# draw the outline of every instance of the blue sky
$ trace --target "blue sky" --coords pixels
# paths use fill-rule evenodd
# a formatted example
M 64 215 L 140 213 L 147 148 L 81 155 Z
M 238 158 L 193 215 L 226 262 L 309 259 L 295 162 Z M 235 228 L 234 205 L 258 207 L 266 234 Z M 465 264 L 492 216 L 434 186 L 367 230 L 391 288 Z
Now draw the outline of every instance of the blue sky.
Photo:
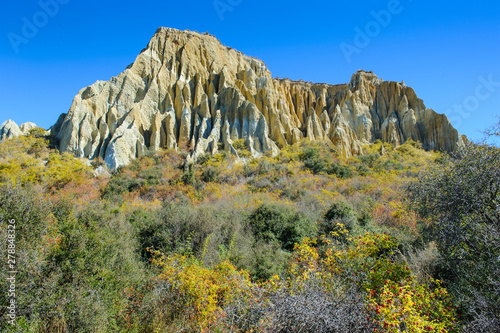
M 147 44 L 158 27 L 163 26 L 212 33 L 225 44 L 264 61 L 274 76 L 335 84 L 348 82 L 357 69 L 371 70 L 384 80 L 403 81 L 413 88 L 428 107 L 440 113 L 446 113 L 460 132 L 475 140 L 482 139 L 481 131 L 495 123 L 500 112 L 500 5 L 498 1 L 464 1 L 442 2 L 418 0 L 352 1 L 278 1 L 242 0 L 164 1 L 148 0 L 138 1 L 25 0 L 4 2 L 0 17 L 0 122 L 10 118 L 19 124 L 30 120 L 47 129 L 55 122 L 60 113 L 67 112 L 74 97 L 80 89 L 98 80 L 107 80 L 123 71 Z

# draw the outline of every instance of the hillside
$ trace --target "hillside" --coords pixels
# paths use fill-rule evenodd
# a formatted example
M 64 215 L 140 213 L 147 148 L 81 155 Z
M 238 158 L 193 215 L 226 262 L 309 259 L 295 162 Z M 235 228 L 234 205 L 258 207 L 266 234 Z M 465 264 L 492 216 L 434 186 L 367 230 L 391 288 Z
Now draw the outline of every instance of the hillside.
M 282 316 L 292 309 L 286 305 L 300 289 L 315 307 L 303 309 L 305 315 L 314 317 L 322 313 L 329 314 L 339 327 L 379 327 L 377 316 L 364 301 L 366 282 L 381 292 L 378 279 L 399 279 L 392 270 L 411 269 L 416 276 L 411 283 L 433 294 L 428 276 L 436 250 L 432 245 L 416 250 L 405 260 L 396 248 L 406 249 L 419 238 L 418 218 L 401 201 L 406 184 L 431 163 L 442 158 L 440 153 L 422 151 L 417 143 L 406 143 L 397 148 L 379 141 L 366 148 L 365 155 L 344 160 L 336 158 L 325 144 L 303 141 L 283 149 L 274 157 L 270 155 L 254 159 L 242 139 L 234 144 L 240 159 L 229 153 L 203 156 L 183 170 L 188 153 L 165 150 L 136 160 L 113 175 L 98 172 L 102 159 L 89 166 L 68 154 L 60 154 L 49 149 L 41 133 L 32 131 L 30 135 L 5 140 L 0 143 L 0 180 L 1 184 L 0 213 L 4 218 L 17 220 L 18 310 L 18 325 L 32 331 L 56 332 L 67 331 L 176 332 L 183 327 L 189 331 L 245 331 L 284 324 Z M 331 255 L 348 256 L 361 280 L 343 281 L 323 280 L 326 288 L 339 297 L 335 306 L 349 313 L 349 299 L 356 300 L 356 316 L 332 312 L 333 300 L 329 297 L 315 300 L 315 284 L 294 265 L 305 265 L 308 270 L 326 273 L 326 262 L 313 264 L 301 251 L 313 251 L 313 239 L 324 243 L 318 251 L 335 250 Z M 304 319 L 296 312 L 297 319 L 286 326 L 291 333 Z M 447 327 L 454 319 L 452 311 L 446 314 L 439 327 Z M 364 279 L 369 264 L 381 276 Z M 281 305 L 280 311 L 268 312 L 266 304 Z M 380 262 L 363 253 L 381 253 Z M 438 317 L 419 315 L 428 324 Z
M 203 155 L 190 164 L 188 150 L 162 150 L 148 154 L 110 175 L 102 166 L 105 161 L 95 158 L 92 162 L 50 149 L 43 130 L 35 128 L 26 134 L 0 141 L 0 235 L 10 246 L 2 248 L 2 256 L 15 255 L 16 324 L 0 323 L 4 332 L 395 332 L 403 330 L 426 332 L 498 332 L 498 280 L 500 248 L 498 222 L 500 151 L 493 146 L 468 144 L 456 157 L 421 149 L 421 144 L 410 140 L 398 147 L 379 141 L 364 147 L 364 155 L 341 160 L 326 143 L 303 141 L 256 159 L 242 139 L 232 142 L 237 154 L 223 153 Z M 8 289 L 11 284 L 1 283 L 0 299 L 2 315 L 7 315 Z M 14 274 L 2 269 L 0 278 L 3 282 Z M 15 225 L 15 234 L 8 230 L 7 225 Z

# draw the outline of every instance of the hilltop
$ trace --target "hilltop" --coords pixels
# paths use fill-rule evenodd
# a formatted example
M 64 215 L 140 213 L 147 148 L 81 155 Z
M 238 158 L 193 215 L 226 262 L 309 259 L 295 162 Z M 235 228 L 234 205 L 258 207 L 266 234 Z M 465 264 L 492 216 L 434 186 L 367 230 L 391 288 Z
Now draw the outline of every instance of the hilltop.
M 446 117 L 428 109 L 414 91 L 403 83 L 384 81 L 371 72 L 360 70 L 353 75 L 349 83 L 333 85 L 274 79 L 264 63 L 224 45 L 212 35 L 160 27 L 134 62 L 122 73 L 108 81 L 99 81 L 81 90 L 75 97 L 68 113 L 62 114 L 51 130 L 60 151 L 91 159 L 101 157 L 112 171 L 150 152 L 156 152 L 161 148 L 174 148 L 189 149 L 191 161 L 206 153 L 215 154 L 220 151 L 237 154 L 233 142 L 243 139 L 254 158 L 266 154 L 277 155 L 279 150 L 306 138 L 312 141 L 325 141 L 339 156 L 346 157 L 362 154 L 362 146 L 380 139 L 397 147 L 410 139 L 421 142 L 425 149 L 452 151 L 463 145 L 462 139 Z

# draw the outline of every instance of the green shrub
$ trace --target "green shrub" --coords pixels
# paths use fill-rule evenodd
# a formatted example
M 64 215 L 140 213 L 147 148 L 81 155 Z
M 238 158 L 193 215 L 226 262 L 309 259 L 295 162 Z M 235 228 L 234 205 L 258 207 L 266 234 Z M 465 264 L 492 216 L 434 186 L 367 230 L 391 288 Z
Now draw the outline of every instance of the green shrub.
M 209 167 L 205 167 L 204 171 L 202 172 L 201 179 L 206 182 L 217 182 L 219 178 L 220 172 L 221 171 L 217 168 L 212 166 L 207 166 Z
M 249 224 L 257 240 L 267 241 L 265 242 L 279 241 L 282 248 L 289 251 L 293 250 L 294 245 L 299 242 L 304 237 L 309 236 L 314 234 L 314 225 L 301 214 L 286 206 L 277 204 L 263 204 L 252 213 L 249 218 Z
M 166 224 L 161 220 L 161 213 L 155 210 L 136 209 L 138 210 L 133 211 L 128 219 L 135 232 L 135 236 L 138 243 L 138 251 L 142 260 L 147 263 L 151 257 L 151 250 L 159 250 L 163 252 L 168 253 L 172 250 L 170 241 L 171 237 L 171 233 Z
M 205 154 L 197 158 L 196 163 L 199 165 L 203 165 L 209 161 L 210 161 L 210 160 L 212 156 L 209 154 Z
M 144 180 L 147 185 L 155 185 L 160 184 L 160 181 L 163 175 L 163 173 L 160 167 L 150 167 L 152 168 L 148 168 L 141 170 L 138 174 L 138 178 L 144 179 Z
M 408 189 L 413 206 L 428 223 L 424 227 L 424 234 L 429 241 L 436 241 L 442 258 L 438 266 L 438 276 L 446 282 L 459 303 L 465 316 L 467 327 L 466 331 L 483 332 L 493 332 L 492 327 L 500 328 L 500 290 L 499 286 L 500 265 L 500 149 L 494 146 L 467 144 L 457 157 L 447 160 L 441 161 L 428 171 L 424 172 Z
M 127 175 L 122 174 L 115 177 L 110 180 L 105 188 L 102 192 L 102 197 L 107 199 L 111 199 L 115 196 L 130 192 L 140 188 L 144 185 L 145 181 L 142 179 L 133 178 Z
M 404 168 L 404 164 L 396 160 L 394 160 L 390 159 L 392 160 L 387 160 L 384 162 L 378 165 L 377 166 L 377 170 L 383 171 L 384 170 L 403 170 Z
M 292 253 L 281 250 L 281 245 L 278 241 L 270 242 L 261 242 L 256 242 L 252 250 L 250 263 L 247 266 L 251 276 L 254 280 L 261 281 L 266 281 L 276 274 L 281 274 L 285 269 L 287 263 Z
M 147 277 L 135 255 L 135 243 L 127 227 L 116 214 L 111 214 L 101 203 L 91 202 L 80 208 L 75 208 L 74 203 L 64 201 L 53 204 L 38 199 L 42 194 L 29 189 L 2 188 L 0 192 L 0 216 L 16 219 L 17 241 L 18 252 L 16 258 L 19 271 L 16 277 L 16 291 L 18 304 L 17 313 L 22 325 L 43 330 L 83 332 L 121 331 L 117 320 L 126 301 L 123 292 L 124 288 L 142 283 Z M 5 304 L 5 284 L 1 283 L 0 303 Z M 0 330 L 5 331 L 4 320 L 0 325 Z M 2 271 L 1 277 L 4 282 L 6 272 Z
M 371 172 L 369 168 L 366 165 L 362 164 L 356 164 L 356 172 L 361 176 L 365 176 L 371 174 Z
M 362 211 L 360 215 L 357 219 L 358 224 L 362 227 L 365 227 L 370 224 L 373 220 L 373 216 L 369 213 L 365 211 Z
M 362 155 L 364 156 L 358 156 L 357 159 L 366 166 L 370 168 L 373 168 L 375 164 L 380 158 L 381 157 L 380 154 L 376 153 L 372 153 L 374 154 Z
M 329 168 L 328 173 L 336 175 L 338 178 L 345 179 L 350 178 L 354 176 L 354 173 L 352 169 L 348 166 L 338 162 L 332 164 Z
M 248 155 L 244 157 L 247 157 L 249 154 L 249 150 L 246 144 L 246 140 L 244 139 L 237 139 L 239 140 L 235 140 L 232 144 L 234 148 L 235 148 L 239 155 L 243 154 L 244 155 Z
M 189 163 L 182 177 L 182 180 L 185 184 L 192 185 L 195 183 L 195 176 L 194 165 L 193 163 Z
M 348 204 L 342 201 L 338 201 L 338 202 L 333 203 L 326 213 L 325 214 L 325 219 L 328 220 L 351 219 L 355 218 L 355 213 L 352 207 Z
M 29 130 L 28 135 L 29 136 L 36 138 L 44 138 L 46 133 L 46 130 L 42 128 L 38 127 L 32 128 L 34 129 Z
M 103 160 L 101 156 L 99 156 L 91 160 L 90 161 L 91 165 L 93 168 L 97 168 L 101 166 L 105 165 L 105 161 Z
M 333 203 L 325 214 L 323 220 L 320 224 L 319 230 L 321 234 L 327 235 L 336 229 L 339 223 L 343 224 L 345 228 L 349 231 L 353 229 L 356 219 L 356 214 L 353 208 L 348 204 L 343 201 L 338 201 Z
M 326 173 L 328 166 L 328 161 L 324 157 L 320 156 L 318 148 L 314 147 L 306 147 L 299 156 L 300 160 L 302 160 L 304 164 L 305 168 L 310 169 L 313 174 Z

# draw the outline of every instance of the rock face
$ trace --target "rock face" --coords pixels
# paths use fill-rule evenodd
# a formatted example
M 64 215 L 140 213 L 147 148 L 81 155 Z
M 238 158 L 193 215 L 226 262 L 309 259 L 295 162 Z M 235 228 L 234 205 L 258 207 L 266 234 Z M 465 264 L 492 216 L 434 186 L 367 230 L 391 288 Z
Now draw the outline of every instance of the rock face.
M 11 138 L 27 134 L 30 130 L 37 127 L 34 123 L 30 122 L 28 122 L 24 123 L 19 126 L 13 121 L 9 119 L 0 125 L 0 140 Z
M 310 140 L 323 140 L 344 157 L 362 153 L 362 146 L 378 139 L 397 145 L 404 143 L 409 138 L 422 142 L 424 148 L 451 151 L 464 143 L 445 115 L 440 115 L 427 108 L 411 88 L 396 82 L 384 82 L 371 72 L 359 71 L 353 75 L 349 84 L 333 85 L 308 83 L 274 79 L 262 61 L 244 55 L 240 52 L 224 46 L 214 36 L 160 27 L 133 64 L 119 75 L 106 82 L 99 81 L 81 90 L 75 98 L 68 113 L 62 115 L 52 129 L 61 151 L 90 158 L 103 157 L 111 171 L 150 151 L 156 151 L 161 148 L 186 148 L 192 151 L 190 157 L 194 158 L 206 153 L 215 153 L 221 149 L 237 154 L 232 144 L 235 140 L 244 139 L 253 156 L 257 157 L 265 153 L 277 154 L 280 148 L 306 138 Z

